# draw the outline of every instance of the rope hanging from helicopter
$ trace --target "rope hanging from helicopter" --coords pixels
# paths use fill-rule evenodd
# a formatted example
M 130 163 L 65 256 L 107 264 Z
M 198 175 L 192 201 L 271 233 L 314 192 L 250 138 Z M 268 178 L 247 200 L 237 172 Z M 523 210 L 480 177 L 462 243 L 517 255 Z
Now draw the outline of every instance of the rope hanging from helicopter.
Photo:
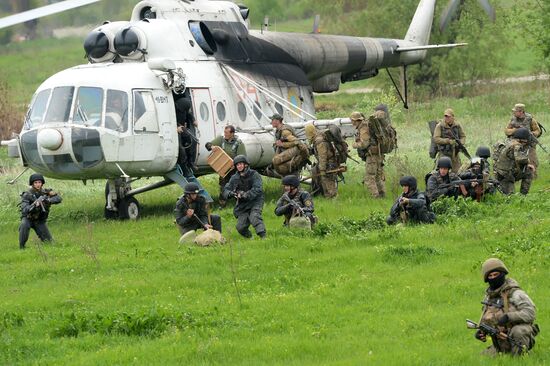
M 226 65 L 222 65 L 222 68 L 226 69 L 233 73 L 237 76 L 250 84 L 256 88 L 262 93 L 266 94 L 271 99 L 279 103 L 283 109 L 288 111 L 304 121 L 308 121 L 300 114 L 293 109 L 295 109 L 309 117 L 314 120 L 316 117 L 296 105 L 293 104 L 287 100 L 282 97 L 271 91 L 267 88 L 244 75 Z

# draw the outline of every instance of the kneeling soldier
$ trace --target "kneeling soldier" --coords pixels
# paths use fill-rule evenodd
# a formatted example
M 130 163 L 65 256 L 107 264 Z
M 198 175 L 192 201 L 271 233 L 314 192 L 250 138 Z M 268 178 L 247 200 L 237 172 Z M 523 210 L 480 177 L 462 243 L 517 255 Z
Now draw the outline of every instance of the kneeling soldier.
M 515 190 L 514 186 L 516 181 L 521 181 L 520 193 L 524 195 L 528 194 L 533 178 L 535 167 L 530 159 L 529 153 L 530 149 L 529 141 L 530 133 L 526 128 L 519 128 L 513 132 L 512 139 L 507 140 L 504 148 L 500 153 L 497 161 L 494 167 L 495 175 L 501 186 L 502 193 L 507 194 L 512 194 Z
M 236 198 L 237 202 L 234 208 L 234 215 L 237 219 L 236 230 L 243 236 L 249 238 L 253 237 L 248 227 L 252 225 L 260 238 L 266 237 L 266 229 L 263 221 L 262 214 L 264 199 L 262 180 L 260 174 L 249 167 L 249 161 L 244 155 L 238 155 L 233 160 L 234 166 L 237 172 L 232 176 L 224 188 L 222 198 L 226 200 L 231 197 Z
M 387 224 L 390 225 L 398 223 L 399 221 L 403 223 L 433 223 L 435 220 L 435 214 L 430 209 L 424 193 L 417 191 L 417 181 L 415 177 L 409 176 L 405 176 L 400 179 L 400 184 L 402 187 L 402 193 L 394 203 L 386 220 Z
M 510 353 L 514 355 L 520 355 L 531 349 L 535 343 L 535 337 L 539 332 L 539 326 L 534 324 L 536 312 L 536 308 L 532 301 L 515 280 L 506 277 L 509 271 L 501 260 L 494 258 L 490 258 L 483 263 L 482 268 L 483 281 L 489 284 L 483 302 L 483 309 L 480 324 L 489 326 L 497 331 L 494 335 L 488 334 L 480 328 L 476 333 L 474 337 L 484 343 L 490 335 L 494 344 L 485 350 L 483 354 L 494 355 L 501 353 Z
M 221 219 L 220 215 L 210 214 L 209 213 L 205 197 L 199 195 L 200 187 L 195 183 L 189 183 L 185 185 L 184 191 L 184 195 L 180 197 L 176 204 L 175 212 L 176 223 L 181 235 L 183 235 L 188 232 L 200 229 L 213 229 L 221 232 L 222 228 Z
M 42 242 L 51 241 L 52 237 L 46 223 L 49 215 L 50 205 L 59 203 L 63 200 L 59 195 L 50 189 L 44 189 L 45 179 L 41 174 L 32 174 L 29 179 L 29 185 L 31 186 L 29 190 L 21 194 L 21 222 L 19 228 L 19 243 L 20 249 L 24 249 L 29 236 L 31 227 Z
M 291 227 L 306 227 L 311 228 L 316 222 L 316 218 L 313 214 L 314 208 L 313 201 L 310 193 L 299 188 L 300 182 L 299 177 L 291 175 L 289 176 L 285 176 L 282 180 L 282 184 L 284 187 L 284 193 L 278 201 L 275 210 L 275 215 L 280 216 L 285 215 L 285 220 L 284 225 Z M 293 220 L 296 218 L 305 218 L 308 222 L 299 219 Z
M 455 174 L 450 172 L 452 165 L 451 159 L 448 157 L 443 157 L 438 160 L 437 166 L 437 170 L 429 176 L 426 186 L 426 193 L 430 200 L 433 201 L 442 196 L 455 197 L 455 198 L 460 194 L 467 197 L 468 193 L 464 185 L 460 183 L 461 179 Z

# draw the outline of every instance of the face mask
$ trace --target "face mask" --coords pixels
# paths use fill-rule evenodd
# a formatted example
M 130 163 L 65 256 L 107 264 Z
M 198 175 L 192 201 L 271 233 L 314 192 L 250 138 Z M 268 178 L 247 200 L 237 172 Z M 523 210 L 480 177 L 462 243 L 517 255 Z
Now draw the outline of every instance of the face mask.
M 504 284 L 505 280 L 505 273 L 503 273 L 501 272 L 497 277 L 492 279 L 488 279 L 487 281 L 491 290 L 495 290 L 499 288 Z

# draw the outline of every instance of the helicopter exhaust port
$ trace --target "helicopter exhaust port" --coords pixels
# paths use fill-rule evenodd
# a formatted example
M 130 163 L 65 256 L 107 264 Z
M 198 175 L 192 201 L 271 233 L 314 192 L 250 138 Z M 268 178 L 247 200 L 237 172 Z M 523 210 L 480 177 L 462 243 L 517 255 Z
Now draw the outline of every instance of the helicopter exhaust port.
M 63 142 L 63 136 L 60 131 L 50 128 L 42 129 L 38 132 L 37 141 L 38 145 L 45 149 L 52 151 L 58 150 L 62 146 Z
M 91 63 L 97 63 L 113 61 L 117 58 L 117 55 L 114 46 L 114 40 L 116 32 L 129 23 L 124 21 L 120 21 L 118 22 L 106 22 L 99 27 L 93 30 L 87 35 L 83 45 L 86 53 L 86 56 Z
M 141 60 L 146 53 L 147 43 L 147 38 L 143 31 L 136 27 L 128 27 L 118 31 L 114 39 L 114 47 L 116 51 L 123 59 L 136 60 Z

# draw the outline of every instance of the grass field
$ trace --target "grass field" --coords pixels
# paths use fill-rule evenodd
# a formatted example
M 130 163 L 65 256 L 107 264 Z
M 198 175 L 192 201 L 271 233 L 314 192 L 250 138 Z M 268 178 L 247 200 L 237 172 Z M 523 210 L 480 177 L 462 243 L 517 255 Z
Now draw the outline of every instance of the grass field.
M 494 197 L 482 204 L 462 201 L 439 204 L 437 225 L 387 228 L 382 222 L 398 192 L 397 178 L 404 173 L 421 177 L 433 167 L 426 153 L 429 137 L 426 121 L 440 117 L 447 106 L 453 107 L 466 132 L 469 150 L 499 140 L 513 104 L 522 101 L 543 124 L 550 119 L 548 83 L 538 82 L 509 87 L 479 86 L 463 99 L 436 99 L 412 104 L 410 110 L 392 109 L 394 123 L 398 130 L 400 150 L 386 159 L 388 199 L 370 200 L 361 185 L 363 167 L 352 162 L 338 200 L 317 199 L 314 204 L 321 223 L 313 233 L 290 232 L 282 228 L 282 220 L 272 213 L 280 191 L 278 181 L 265 178 L 266 203 L 264 214 L 269 236 L 266 240 L 242 240 L 236 232 L 230 207 L 220 211 L 228 244 L 206 248 L 179 245 L 171 211 L 182 189 L 172 186 L 137 197 L 143 205 L 143 218 L 136 222 L 106 221 L 102 218 L 104 182 L 66 182 L 48 179 L 46 185 L 61 192 L 65 202 L 53 208 L 49 225 L 57 241 L 51 245 L 40 245 L 33 233 L 27 250 L 19 251 L 17 239 L 19 193 L 26 189 L 27 174 L 14 186 L 4 186 L 0 200 L 0 364 L 87 365 L 120 364 L 195 364 L 474 365 L 549 365 L 550 289 L 548 285 L 550 258 L 550 159 L 539 148 L 540 172 L 528 196 Z M 473 332 L 465 328 L 465 318 L 478 319 L 484 287 L 478 267 L 489 255 L 501 257 L 538 307 L 538 322 L 542 330 L 532 354 L 521 359 L 502 357 L 494 361 L 478 356 L 484 345 L 473 338 Z M 338 95 L 317 98 L 320 115 L 347 115 L 352 109 L 369 107 L 386 95 Z M 2 181 L 13 177 L 20 169 L 1 149 Z M 200 178 L 209 190 L 216 192 L 216 176 Z M 550 146 L 550 138 L 545 134 L 541 141 Z

